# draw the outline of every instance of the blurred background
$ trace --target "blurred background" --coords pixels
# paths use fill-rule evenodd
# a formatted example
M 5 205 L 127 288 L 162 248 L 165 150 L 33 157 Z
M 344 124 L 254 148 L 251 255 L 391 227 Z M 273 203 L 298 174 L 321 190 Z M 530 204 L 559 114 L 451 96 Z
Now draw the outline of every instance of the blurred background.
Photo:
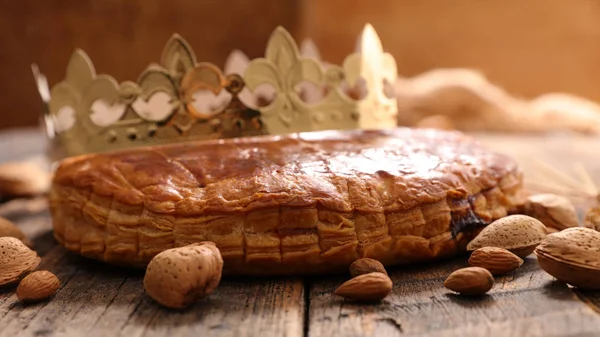
M 75 48 L 82 48 L 91 57 L 98 73 L 110 74 L 118 81 L 135 80 L 150 63 L 159 61 L 163 47 L 173 33 L 179 33 L 192 47 L 199 61 L 207 61 L 223 67 L 232 50 L 239 49 L 250 58 L 262 57 L 270 34 L 280 25 L 287 29 L 299 44 L 310 37 L 316 45 L 323 61 L 339 64 L 355 49 L 358 36 L 366 23 L 372 23 L 386 50 L 396 58 L 399 79 L 393 85 L 398 107 L 398 124 L 462 130 L 475 135 L 494 150 L 509 154 L 519 162 L 528 180 L 528 189 L 543 191 L 564 191 L 579 198 L 584 194 L 583 200 L 594 201 L 600 185 L 600 163 L 597 159 L 600 138 L 600 0 L 588 0 L 299 0 L 0 0 L 0 99 L 4 106 L 0 125 L 0 163 L 18 159 L 32 161 L 46 168 L 47 158 L 41 155 L 46 139 L 39 128 L 21 128 L 36 125 L 43 110 L 32 75 L 31 64 L 37 63 L 52 87 L 64 78 L 67 63 Z M 566 175 L 584 183 L 569 183 L 563 187 Z M 36 180 L 24 174 L 22 180 L 29 183 Z M 9 172 L 28 172 L 18 166 Z
M 373 24 L 386 50 L 395 56 L 400 76 L 412 77 L 434 69 L 447 68 L 475 69 L 492 82 L 516 97 L 531 99 L 548 92 L 560 92 L 576 95 L 591 101 L 600 101 L 600 1 L 530 0 L 517 1 L 495 0 L 480 1 L 468 0 L 330 0 L 326 1 L 312 0 L 182 0 L 160 1 L 134 0 L 23 0 L 19 1 L 0 1 L 0 95 L 5 110 L 0 121 L 0 129 L 37 124 L 41 106 L 31 73 L 30 64 L 37 63 L 53 85 L 63 78 L 66 65 L 74 48 L 82 48 L 89 54 L 99 73 L 109 73 L 119 81 L 134 80 L 149 63 L 158 61 L 164 44 L 173 33 L 180 33 L 193 47 L 199 60 L 213 62 L 222 67 L 228 54 L 234 49 L 240 49 L 252 58 L 262 56 L 269 35 L 277 25 L 283 25 L 299 41 L 310 36 L 315 41 L 325 61 L 340 63 L 346 55 L 353 51 L 357 37 L 366 22 Z

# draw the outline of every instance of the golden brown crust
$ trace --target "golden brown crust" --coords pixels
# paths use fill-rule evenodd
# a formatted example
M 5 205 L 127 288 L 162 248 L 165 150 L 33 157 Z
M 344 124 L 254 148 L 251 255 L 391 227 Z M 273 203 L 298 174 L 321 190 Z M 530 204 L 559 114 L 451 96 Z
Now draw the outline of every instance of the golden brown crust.
M 50 196 L 55 235 L 67 248 L 93 258 L 124 265 L 143 265 L 162 250 L 204 240 L 214 241 L 223 254 L 226 272 L 241 274 L 276 274 L 332 272 L 345 269 L 358 257 L 372 257 L 387 265 L 435 259 L 462 252 L 477 226 L 501 217 L 518 202 L 521 185 L 521 174 L 514 162 L 502 155 L 492 153 L 461 133 L 400 128 L 386 131 L 333 131 L 281 136 L 256 137 L 181 144 L 83 156 L 65 160 L 56 171 Z

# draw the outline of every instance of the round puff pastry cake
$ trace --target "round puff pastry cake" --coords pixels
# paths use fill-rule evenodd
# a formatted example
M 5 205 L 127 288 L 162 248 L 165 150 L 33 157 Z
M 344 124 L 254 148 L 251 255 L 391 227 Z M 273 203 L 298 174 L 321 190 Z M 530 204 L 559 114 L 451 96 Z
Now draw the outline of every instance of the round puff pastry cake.
M 389 130 L 367 131 L 331 131 L 183 143 L 66 158 L 56 170 L 50 194 L 50 204 L 55 236 L 66 248 L 84 256 L 120 265 L 144 266 L 162 250 L 202 241 L 213 241 L 220 250 L 224 260 L 224 272 L 239 275 L 312 274 L 345 271 L 354 260 L 365 256 L 378 260 L 386 266 L 432 260 L 463 253 L 466 245 L 483 226 L 503 216 L 521 201 L 522 175 L 515 162 L 505 156 L 491 152 L 463 133 L 421 129 L 400 128 Z

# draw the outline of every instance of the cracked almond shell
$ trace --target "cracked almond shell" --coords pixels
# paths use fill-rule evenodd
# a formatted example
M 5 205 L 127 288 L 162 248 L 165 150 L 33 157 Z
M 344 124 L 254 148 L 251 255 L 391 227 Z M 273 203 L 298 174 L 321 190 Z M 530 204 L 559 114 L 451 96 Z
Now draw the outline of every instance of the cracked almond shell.
M 574 227 L 547 236 L 535 250 L 538 261 L 542 269 L 557 279 L 582 289 L 600 289 L 600 233 L 592 229 L 580 227 Z
M 35 269 L 39 264 L 41 259 L 36 252 L 28 248 L 23 242 L 16 238 L 10 237 L 0 237 L 0 286 L 10 285 L 19 281 L 27 274 Z
M 506 249 L 518 256 L 523 258 L 531 254 L 535 248 L 546 236 L 546 228 L 543 223 L 536 219 L 525 215 L 511 215 L 497 220 L 485 227 L 467 246 L 467 251 L 473 251 L 480 248 L 487 247 L 497 247 Z

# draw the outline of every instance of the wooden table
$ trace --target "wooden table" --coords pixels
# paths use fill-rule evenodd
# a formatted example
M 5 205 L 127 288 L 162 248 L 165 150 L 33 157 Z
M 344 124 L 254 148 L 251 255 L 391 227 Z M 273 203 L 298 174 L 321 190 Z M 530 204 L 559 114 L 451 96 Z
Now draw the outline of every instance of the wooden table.
M 393 293 L 380 304 L 361 305 L 350 303 L 332 295 L 332 291 L 349 277 L 345 275 L 309 279 L 293 278 L 260 278 L 225 279 L 210 297 L 183 311 L 172 311 L 161 307 L 143 293 L 142 272 L 116 268 L 85 259 L 68 252 L 53 240 L 47 209 L 35 206 L 33 201 L 26 206 L 33 209 L 25 213 L 15 206 L 6 215 L 13 220 L 33 239 L 37 251 L 43 257 L 41 267 L 55 273 L 63 283 L 59 292 L 49 301 L 25 306 L 18 301 L 11 289 L 5 289 L 0 294 L 0 336 L 261 336 L 309 336 L 320 337 L 355 336 L 600 336 L 600 292 L 581 292 L 555 280 L 539 268 L 534 256 L 528 257 L 522 268 L 505 276 L 497 278 L 495 287 L 488 295 L 476 298 L 463 297 L 452 294 L 443 287 L 444 278 L 454 270 L 467 264 L 465 258 L 419 266 L 393 268 L 388 271 L 394 282 Z M 584 162 L 591 173 L 600 179 L 600 160 L 591 156 L 594 149 L 600 149 L 600 140 L 566 136 L 552 137 L 512 137 L 479 135 L 480 139 L 498 149 L 513 152 L 519 161 L 526 161 L 535 155 L 564 168 L 578 160 Z M 37 131 L 22 131 L 14 133 L 0 133 L 0 162 L 42 154 L 44 140 Z

